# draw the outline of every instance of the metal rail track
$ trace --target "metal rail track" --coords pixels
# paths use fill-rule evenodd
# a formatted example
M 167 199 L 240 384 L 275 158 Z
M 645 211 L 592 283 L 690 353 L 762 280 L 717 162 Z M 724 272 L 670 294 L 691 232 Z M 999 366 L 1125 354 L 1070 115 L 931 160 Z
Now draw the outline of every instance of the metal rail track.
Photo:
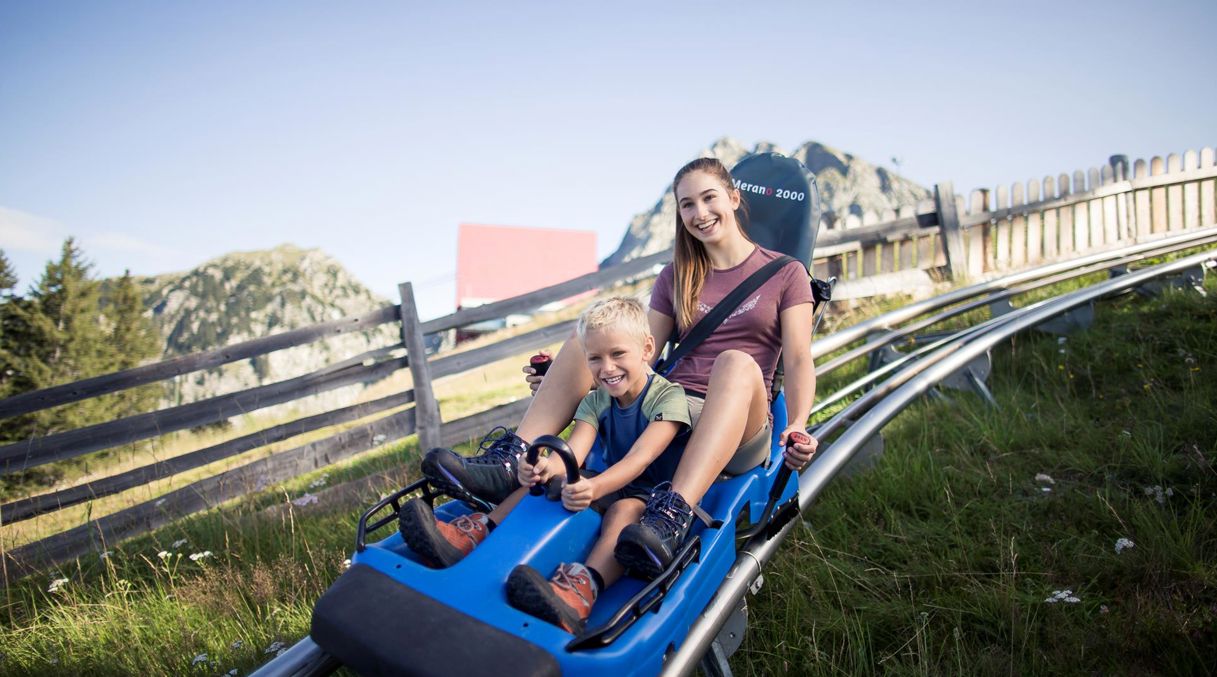
M 1217 250 L 1212 250 L 1124 275 L 1007 313 L 940 339 L 829 396 L 836 401 L 891 374 L 819 427 L 816 435 L 825 440 L 842 430 L 841 435 L 823 448 L 799 480 L 799 508 L 804 511 L 874 434 L 915 400 L 1002 341 L 1082 305 L 1138 287 L 1155 278 L 1172 275 L 1217 258 Z M 814 351 L 818 358 L 877 332 L 885 335 L 850 352 L 851 360 L 957 314 L 1036 288 L 1143 259 L 1217 242 L 1217 227 L 1041 267 L 974 285 L 909 305 L 835 333 L 818 341 Z M 754 543 L 742 550 L 718 591 L 695 624 L 679 649 L 667 658 L 662 675 L 689 675 L 712 647 L 712 643 L 797 520 L 787 524 L 769 540 Z M 312 677 L 332 674 L 340 665 L 307 636 L 252 674 L 256 677 Z M 898 330 L 893 326 L 968 300 L 965 304 Z

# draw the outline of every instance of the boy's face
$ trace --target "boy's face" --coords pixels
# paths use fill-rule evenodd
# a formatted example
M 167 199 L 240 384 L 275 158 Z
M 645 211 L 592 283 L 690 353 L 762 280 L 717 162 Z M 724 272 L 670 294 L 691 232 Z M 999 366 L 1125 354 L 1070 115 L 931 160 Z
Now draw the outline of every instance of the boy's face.
M 588 367 L 597 385 L 606 389 L 619 405 L 628 406 L 640 395 L 646 384 L 649 364 L 655 349 L 653 336 L 647 335 L 643 341 L 637 336 L 612 327 L 589 330 L 586 334 L 584 345 Z

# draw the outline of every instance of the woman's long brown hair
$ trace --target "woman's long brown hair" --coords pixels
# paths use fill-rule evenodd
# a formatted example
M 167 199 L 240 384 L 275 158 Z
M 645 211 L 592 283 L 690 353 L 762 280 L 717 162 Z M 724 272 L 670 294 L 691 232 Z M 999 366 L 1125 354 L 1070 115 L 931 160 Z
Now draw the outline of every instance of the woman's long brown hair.
M 678 329 L 684 331 L 692 327 L 696 314 L 698 301 L 707 275 L 711 268 L 708 255 L 703 244 L 691 235 L 686 229 L 680 214 L 679 199 L 677 197 L 673 301 Z M 674 197 L 681 181 L 685 176 L 695 171 L 702 171 L 719 180 L 728 194 L 735 190 L 734 182 L 729 172 L 719 160 L 714 158 L 699 158 L 683 166 L 676 174 L 672 184 Z M 734 213 L 742 235 L 750 241 L 745 226 L 747 219 L 747 208 L 741 194 L 740 206 Z

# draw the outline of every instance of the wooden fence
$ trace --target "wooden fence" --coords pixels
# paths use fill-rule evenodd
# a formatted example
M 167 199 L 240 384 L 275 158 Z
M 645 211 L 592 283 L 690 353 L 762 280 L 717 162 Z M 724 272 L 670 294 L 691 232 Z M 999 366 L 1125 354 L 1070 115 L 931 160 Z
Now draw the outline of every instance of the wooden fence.
M 604 269 L 545 289 L 424 322 L 418 318 L 411 283 L 400 284 L 401 303 L 359 315 L 0 400 L 0 418 L 50 408 L 393 322 L 401 327 L 401 342 L 363 353 L 303 376 L 131 417 L 0 446 L 0 472 L 11 473 L 207 424 L 351 384 L 376 382 L 409 367 L 414 385 L 410 390 L 269 427 L 221 443 L 84 484 L 0 504 L 0 524 L 8 524 L 127 490 L 306 433 L 400 409 L 336 434 L 261 458 L 36 542 L 2 553 L 3 582 L 71 559 L 190 514 L 348 458 L 391 441 L 418 433 L 422 448 L 458 443 L 497 425 L 516 423 L 528 405 L 525 399 L 444 423 L 431 387 L 432 380 L 464 372 L 550 344 L 570 334 L 573 322 L 559 322 L 477 349 L 424 359 L 423 336 L 534 310 L 546 304 L 627 281 L 648 279 L 670 256 L 670 250 Z M 935 199 L 894 213 L 845 218 L 820 234 L 814 266 L 818 276 L 836 275 L 844 280 L 879 278 L 899 271 L 937 269 L 957 279 L 980 277 L 1216 223 L 1214 185 L 1217 175 L 1212 148 L 1132 163 L 1117 155 L 1108 166 L 971 193 L 966 204 L 947 182 L 935 186 Z

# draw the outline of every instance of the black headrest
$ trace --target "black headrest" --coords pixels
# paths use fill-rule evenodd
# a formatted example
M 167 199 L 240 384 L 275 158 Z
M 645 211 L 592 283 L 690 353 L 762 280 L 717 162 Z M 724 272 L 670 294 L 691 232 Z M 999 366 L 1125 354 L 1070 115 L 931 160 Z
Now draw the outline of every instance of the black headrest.
M 747 230 L 749 236 L 761 246 L 792 256 L 810 266 L 820 222 L 821 207 L 820 196 L 814 174 L 796 159 L 772 152 L 748 155 L 730 170 L 737 188 L 747 203 L 749 215 Z

